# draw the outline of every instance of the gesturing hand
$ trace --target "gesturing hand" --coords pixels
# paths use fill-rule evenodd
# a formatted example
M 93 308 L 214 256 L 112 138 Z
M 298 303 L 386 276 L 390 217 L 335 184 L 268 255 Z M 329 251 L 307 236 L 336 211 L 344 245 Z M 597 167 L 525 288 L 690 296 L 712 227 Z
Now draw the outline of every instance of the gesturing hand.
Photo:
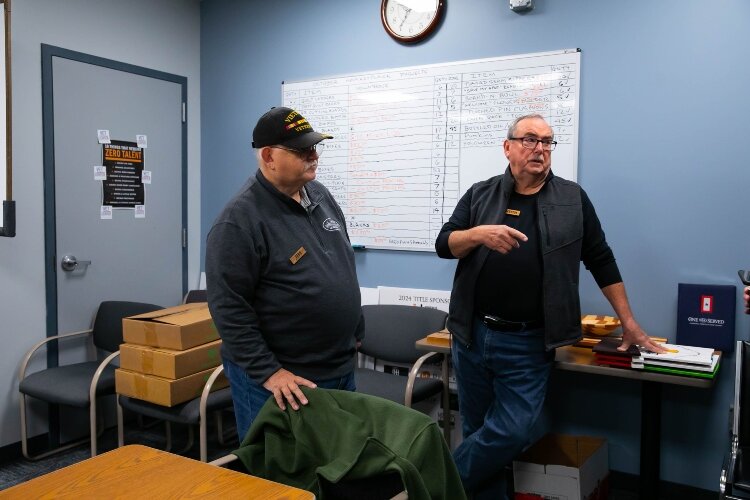
M 480 231 L 482 243 L 491 249 L 499 252 L 503 254 L 507 254 L 512 250 L 520 247 L 520 242 L 526 242 L 528 239 L 525 234 L 515 229 L 505 225 L 484 225 L 474 228 Z
M 282 368 L 273 374 L 263 383 L 263 387 L 272 392 L 277 404 L 281 410 L 285 410 L 286 405 L 284 401 L 288 402 L 295 411 L 299 409 L 298 400 L 302 405 L 306 405 L 308 401 L 300 389 L 300 385 L 312 388 L 317 388 L 315 383 L 304 378 L 295 375 L 291 372 Z

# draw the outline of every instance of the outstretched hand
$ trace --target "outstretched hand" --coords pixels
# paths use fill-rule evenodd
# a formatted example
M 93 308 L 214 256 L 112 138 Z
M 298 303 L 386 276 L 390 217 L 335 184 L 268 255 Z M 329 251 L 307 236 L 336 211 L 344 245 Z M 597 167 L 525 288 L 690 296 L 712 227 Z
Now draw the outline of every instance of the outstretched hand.
M 622 343 L 618 348 L 619 351 L 625 351 L 633 344 L 639 345 L 641 347 L 657 353 L 664 353 L 668 351 L 660 344 L 654 341 L 645 333 L 637 322 L 633 321 L 628 324 L 623 323 L 623 330 Z
M 315 383 L 302 377 L 297 376 L 291 372 L 282 368 L 273 374 L 263 383 L 263 387 L 272 392 L 275 400 L 281 410 L 285 410 L 287 402 L 295 411 L 299 409 L 298 402 L 305 406 L 309 402 L 299 387 L 304 386 L 312 388 L 317 388 Z

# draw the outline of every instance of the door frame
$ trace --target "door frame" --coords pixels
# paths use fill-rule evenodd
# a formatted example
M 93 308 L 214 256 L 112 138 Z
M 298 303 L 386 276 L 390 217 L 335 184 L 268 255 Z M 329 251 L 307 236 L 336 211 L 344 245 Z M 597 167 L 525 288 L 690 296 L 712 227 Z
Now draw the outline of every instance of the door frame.
M 188 259 L 187 236 L 187 203 L 188 199 L 187 186 L 187 77 L 172 74 L 41 43 L 42 63 L 42 81 L 44 204 L 45 264 L 46 312 L 46 337 L 58 335 L 58 313 L 56 235 L 56 213 L 54 136 L 53 56 L 133 74 L 175 83 L 181 86 L 182 114 L 181 134 L 182 142 L 181 188 L 182 192 L 182 296 L 187 292 L 187 265 Z M 47 351 L 47 367 L 58 367 L 58 351 L 56 342 L 50 342 Z

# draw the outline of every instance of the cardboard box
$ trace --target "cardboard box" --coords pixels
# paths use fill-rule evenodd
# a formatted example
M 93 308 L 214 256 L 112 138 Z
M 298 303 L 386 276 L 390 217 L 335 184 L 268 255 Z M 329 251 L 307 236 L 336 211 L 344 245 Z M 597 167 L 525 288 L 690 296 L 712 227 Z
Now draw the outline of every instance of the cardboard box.
M 207 381 L 214 369 L 212 368 L 178 379 L 172 380 L 130 371 L 119 368 L 115 372 L 116 393 L 170 407 L 193 399 L 200 396 Z M 212 391 L 220 389 L 228 386 L 228 381 L 222 373 L 217 379 L 212 387 Z
M 127 370 L 172 379 L 177 379 L 217 366 L 221 363 L 220 350 L 221 340 L 218 340 L 182 351 L 170 350 L 134 344 L 121 344 L 120 349 L 120 367 Z
M 602 438 L 556 434 L 547 434 L 513 462 L 514 484 L 517 499 L 538 497 L 546 499 L 565 500 L 602 500 L 608 497 L 608 453 L 606 440 Z
M 123 319 L 123 338 L 126 343 L 138 344 L 177 350 L 184 350 L 213 341 L 219 338 L 218 333 L 211 317 L 206 303 L 190 303 L 129 317 Z

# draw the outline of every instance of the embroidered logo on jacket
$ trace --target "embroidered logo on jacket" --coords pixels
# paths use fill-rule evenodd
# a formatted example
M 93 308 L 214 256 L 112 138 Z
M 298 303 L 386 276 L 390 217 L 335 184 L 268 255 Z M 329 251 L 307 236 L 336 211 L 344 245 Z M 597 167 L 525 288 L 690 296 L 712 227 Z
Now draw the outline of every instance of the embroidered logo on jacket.
M 338 231 L 342 228 L 341 227 L 339 222 L 331 218 L 327 218 L 323 223 L 323 228 L 328 231 Z

